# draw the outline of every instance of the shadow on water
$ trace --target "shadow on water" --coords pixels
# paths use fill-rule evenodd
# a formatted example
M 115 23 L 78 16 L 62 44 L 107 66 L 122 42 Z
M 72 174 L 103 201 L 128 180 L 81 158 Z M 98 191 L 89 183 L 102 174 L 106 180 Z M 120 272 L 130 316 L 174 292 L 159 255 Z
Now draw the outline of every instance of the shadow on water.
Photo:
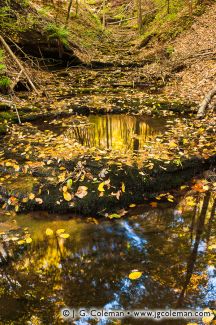
M 144 207 L 140 210 L 134 209 L 130 217 L 112 221 L 99 221 L 76 218 L 68 220 L 56 219 L 41 220 L 39 215 L 20 215 L 17 219 L 18 226 L 23 229 L 27 226 L 33 240 L 30 245 L 15 245 L 16 241 L 4 240 L 1 247 L 0 302 L 0 320 L 5 324 L 25 324 L 29 321 L 33 324 L 61 324 L 59 312 L 62 307 L 67 306 L 77 308 L 86 307 L 129 309 L 159 309 L 180 307 L 193 309 L 209 307 L 213 307 L 215 300 L 216 285 L 215 252 L 212 244 L 216 235 L 215 220 L 215 201 L 209 192 L 200 194 L 194 206 L 188 206 L 184 198 L 173 208 L 162 204 L 156 209 Z M 66 239 L 55 236 L 45 236 L 46 228 L 51 228 L 54 232 L 58 229 L 64 228 L 70 237 Z M 79 319 L 73 324 L 115 324 L 105 319 L 97 320 Z M 145 320 L 125 319 L 117 324 L 156 324 L 152 321 Z M 128 278 L 129 273 L 135 269 L 144 273 L 138 280 L 133 281 Z M 159 324 L 188 324 L 186 320 L 170 321 L 166 320 Z M 10 236 L 15 236 L 15 229 Z

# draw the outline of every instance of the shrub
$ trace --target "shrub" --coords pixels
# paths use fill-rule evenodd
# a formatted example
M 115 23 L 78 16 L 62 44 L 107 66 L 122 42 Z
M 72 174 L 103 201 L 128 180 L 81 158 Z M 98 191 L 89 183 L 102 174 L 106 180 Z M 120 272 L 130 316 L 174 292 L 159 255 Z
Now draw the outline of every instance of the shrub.
M 51 23 L 46 26 L 46 30 L 50 39 L 56 39 L 62 43 L 63 45 L 68 46 L 68 39 L 69 33 L 67 29 L 65 27 L 56 25 L 56 24 Z

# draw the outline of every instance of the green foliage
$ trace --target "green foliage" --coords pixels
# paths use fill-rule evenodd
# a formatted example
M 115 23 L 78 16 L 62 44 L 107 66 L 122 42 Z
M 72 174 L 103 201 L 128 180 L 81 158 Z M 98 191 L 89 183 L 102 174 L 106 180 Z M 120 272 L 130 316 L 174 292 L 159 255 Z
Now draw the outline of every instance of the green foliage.
M 11 83 L 10 77 L 9 79 L 7 76 L 4 76 L 0 78 L 0 89 L 5 90 L 7 90 L 9 87 Z
M 174 47 L 172 45 L 168 45 L 166 48 L 166 53 L 170 56 L 174 51 Z
M 4 54 L 3 50 L 0 49 L 0 74 L 4 71 L 5 67 L 4 63 L 3 62 L 4 58 Z
M 10 7 L 8 6 L 4 6 L 0 8 L 0 28 L 5 28 L 7 24 L 10 17 Z
M 42 8 L 38 9 L 38 12 L 40 15 L 45 17 L 48 16 L 48 15 L 52 9 L 50 6 L 43 6 L 45 7 L 40 7 Z
M 1 122 L 5 120 L 10 121 L 13 117 L 13 115 L 9 112 L 0 112 L 0 120 Z
M 23 6 L 24 7 L 28 7 L 30 5 L 30 1 L 28 0 L 23 0 L 21 1 Z
M 56 25 L 57 24 L 51 23 L 47 25 L 45 29 L 48 34 L 48 37 L 51 39 L 56 39 L 60 41 L 63 45 L 67 46 L 68 44 L 68 40 L 69 32 L 65 27 Z
M 100 17 L 96 14 L 92 14 L 92 16 L 97 26 L 100 28 L 102 27 L 102 25 Z

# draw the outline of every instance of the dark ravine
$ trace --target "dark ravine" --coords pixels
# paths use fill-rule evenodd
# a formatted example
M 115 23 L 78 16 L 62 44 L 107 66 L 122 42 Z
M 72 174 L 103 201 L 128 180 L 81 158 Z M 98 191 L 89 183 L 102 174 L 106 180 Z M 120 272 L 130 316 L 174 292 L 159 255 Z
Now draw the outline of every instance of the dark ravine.
M 154 164 L 154 168 L 150 170 L 147 168 L 138 169 L 137 166 L 119 165 L 114 162 L 111 164 L 105 159 L 96 161 L 89 157 L 83 157 L 83 165 L 87 174 L 91 174 L 95 179 L 104 168 L 108 171 L 105 178 L 101 178 L 96 181 L 86 178 L 82 181 L 76 180 L 69 191 L 73 197 L 70 203 L 63 199 L 62 184 L 49 181 L 49 177 L 56 168 L 57 162 L 49 166 L 38 168 L 30 175 L 20 173 L 19 177 L 16 177 L 16 184 L 0 185 L 1 204 L 6 203 L 11 196 L 17 198 L 20 212 L 25 211 L 42 210 L 52 212 L 64 213 L 69 212 L 81 213 L 83 215 L 105 215 L 126 207 L 132 203 L 143 203 L 144 199 L 150 199 L 155 197 L 155 193 L 174 189 L 188 181 L 205 170 L 213 168 L 216 164 L 216 154 L 208 159 L 191 158 L 182 160 L 180 167 L 173 160 L 168 164 L 163 161 L 155 160 L 148 161 Z M 72 161 L 62 161 L 60 166 L 65 168 L 73 174 L 77 167 L 78 160 Z M 86 186 L 88 189 L 88 193 L 85 197 L 81 198 L 74 196 L 79 186 Z M 35 197 L 39 197 L 43 200 L 43 204 L 39 204 L 33 199 L 23 203 L 22 199 L 27 197 L 31 193 L 35 193 Z M 110 178 L 110 188 L 104 187 L 103 197 L 98 189 L 99 184 Z M 122 189 L 122 182 L 125 186 L 125 193 Z M 119 198 L 115 195 L 119 191 Z M 10 205 L 9 208 L 14 207 Z

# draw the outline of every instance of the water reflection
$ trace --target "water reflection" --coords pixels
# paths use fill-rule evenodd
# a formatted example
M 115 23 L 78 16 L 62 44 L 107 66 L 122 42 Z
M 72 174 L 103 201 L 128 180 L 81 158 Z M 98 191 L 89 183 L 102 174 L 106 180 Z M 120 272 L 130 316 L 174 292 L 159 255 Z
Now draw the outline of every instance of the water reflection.
M 59 311 L 63 306 L 69 306 L 77 308 L 86 307 L 137 309 L 149 308 L 173 308 L 177 306 L 195 308 L 209 307 L 214 303 L 216 274 L 214 249 L 211 248 L 216 235 L 215 220 L 215 203 L 211 193 L 199 194 L 196 207 L 187 206 L 184 199 L 174 208 L 161 207 L 157 209 L 148 209 L 144 208 L 143 212 L 134 212 L 130 218 L 113 221 L 102 221 L 97 225 L 78 218 L 71 220 L 42 220 L 23 215 L 18 218 L 18 224 L 24 228 L 28 225 L 33 241 L 29 246 L 18 246 L 13 243 L 9 242 L 4 246 L 4 260 L 1 267 L 0 281 L 1 285 L 0 296 L 0 321 L 6 324 L 18 320 L 20 324 L 24 324 L 28 321 L 39 324 L 60 324 Z M 67 239 L 59 238 L 55 236 L 49 237 L 45 236 L 45 231 L 48 227 L 54 230 L 64 228 L 71 236 Z M 142 270 L 143 274 L 139 280 L 133 281 L 129 280 L 128 275 L 134 269 Z M 81 319 L 75 324 L 110 324 L 106 319 L 95 321 Z M 130 320 L 123 320 L 121 324 L 151 324 L 151 321 Z M 181 320 L 172 324 L 186 324 L 188 321 Z
M 143 149 L 143 147 L 146 143 L 146 141 L 150 140 L 152 136 L 154 136 L 163 130 L 165 124 L 164 120 L 160 119 L 145 118 L 126 115 L 89 115 L 89 122 L 86 126 L 80 125 L 73 125 L 66 131 L 68 136 L 75 137 L 77 141 L 83 145 L 90 147 L 95 147 L 118 150 L 125 151 L 123 152 L 129 151 L 136 152 Z

